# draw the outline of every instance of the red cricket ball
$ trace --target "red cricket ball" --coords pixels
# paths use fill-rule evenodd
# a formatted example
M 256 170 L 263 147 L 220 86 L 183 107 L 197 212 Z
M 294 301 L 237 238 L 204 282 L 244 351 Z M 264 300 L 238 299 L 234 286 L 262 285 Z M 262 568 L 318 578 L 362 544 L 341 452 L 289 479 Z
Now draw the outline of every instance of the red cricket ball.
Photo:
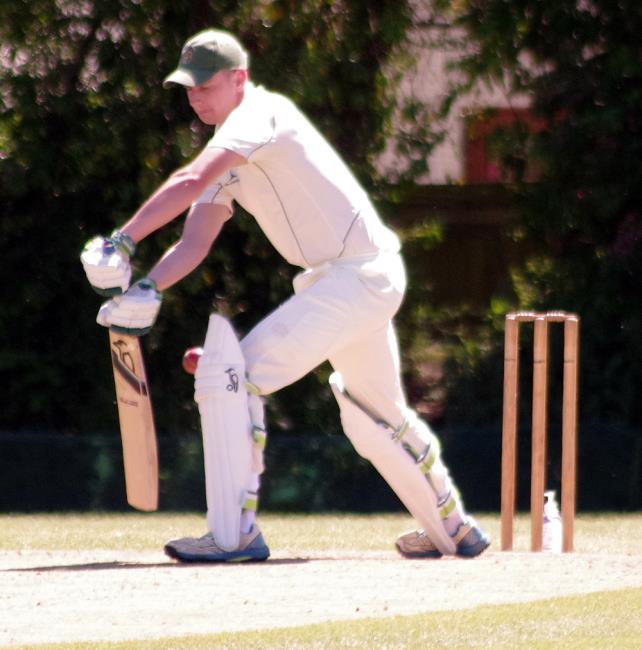
M 194 374 L 195 372 L 200 358 L 203 353 L 203 348 L 199 347 L 191 347 L 185 351 L 182 360 L 182 364 L 183 368 L 186 372 L 190 374 Z

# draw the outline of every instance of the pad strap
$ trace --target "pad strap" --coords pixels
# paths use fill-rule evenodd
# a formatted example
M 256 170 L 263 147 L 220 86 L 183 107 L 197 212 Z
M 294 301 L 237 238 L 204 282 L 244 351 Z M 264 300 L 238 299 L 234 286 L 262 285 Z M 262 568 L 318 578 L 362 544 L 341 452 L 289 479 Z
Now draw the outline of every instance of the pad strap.
M 252 441 L 252 455 L 253 471 L 257 474 L 261 474 L 264 470 L 264 452 L 267 440 L 267 432 L 265 426 L 263 399 L 259 396 L 258 388 L 249 382 L 246 382 L 246 387 L 248 391 L 248 405 L 252 427 L 251 433 Z
M 445 500 L 438 504 L 441 518 L 446 519 L 449 515 L 453 513 L 457 506 L 457 502 L 459 498 L 459 495 L 457 491 L 453 489 L 448 495 Z
M 242 503 L 242 510 L 257 512 L 258 508 L 258 492 L 249 490 L 245 492 L 244 497 Z
M 254 443 L 261 451 L 265 450 L 267 439 L 267 433 L 264 429 L 257 426 L 254 426 L 252 430 L 252 438 Z
M 456 510 L 459 498 L 459 494 L 447 476 L 444 468 L 436 474 L 433 470 L 437 469 L 435 464 L 439 459 L 440 451 L 438 441 L 427 432 L 417 431 L 417 425 L 413 426 L 407 417 L 400 427 L 392 433 L 391 439 L 400 445 L 412 458 L 435 492 L 439 497 L 438 506 L 441 519 L 445 519 Z

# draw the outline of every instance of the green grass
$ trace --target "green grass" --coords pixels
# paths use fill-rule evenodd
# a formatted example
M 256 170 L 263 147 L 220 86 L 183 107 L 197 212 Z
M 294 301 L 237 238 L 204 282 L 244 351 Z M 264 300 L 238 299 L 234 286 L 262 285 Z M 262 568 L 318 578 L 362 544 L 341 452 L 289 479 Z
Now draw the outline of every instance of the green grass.
M 291 628 L 162 639 L 157 641 L 105 642 L 23 645 L 12 648 L 38 650 L 197 650 L 213 648 L 276 650 L 351 648 L 385 649 L 446 648 L 540 649 L 559 648 L 566 650 L 620 649 L 639 648 L 642 635 L 642 588 L 637 588 L 545 600 L 520 604 L 482 606 L 460 611 L 434 612 L 411 616 L 328 623 Z M 166 538 L 203 533 L 203 515 L 166 513 L 145 514 L 132 512 L 125 514 L 0 514 L 0 551 L 121 549 L 126 550 L 159 550 Z M 262 527 L 273 551 L 299 553 L 338 550 L 370 551 L 389 550 L 396 534 L 412 525 L 411 518 L 401 514 L 375 515 L 289 515 L 263 514 Z M 642 555 L 642 513 L 626 515 L 580 515 L 576 523 L 576 549 L 578 553 Z M 529 519 L 521 514 L 516 520 L 516 550 L 528 550 Z M 499 518 L 495 515 L 482 515 L 477 518 L 497 541 L 499 537 Z

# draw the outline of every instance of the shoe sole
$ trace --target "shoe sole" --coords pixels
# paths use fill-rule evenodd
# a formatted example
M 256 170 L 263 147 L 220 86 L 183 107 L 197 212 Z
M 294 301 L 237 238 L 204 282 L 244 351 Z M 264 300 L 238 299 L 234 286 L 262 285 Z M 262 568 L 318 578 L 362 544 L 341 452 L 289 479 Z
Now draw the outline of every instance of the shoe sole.
M 227 553 L 224 555 L 218 554 L 214 555 L 182 553 L 167 544 L 164 548 L 165 554 L 171 558 L 182 562 L 197 563 L 230 563 L 253 562 L 261 562 L 267 560 L 270 554 L 268 549 L 253 551 L 235 551 Z
M 439 559 L 443 556 L 441 552 L 437 550 L 420 552 L 422 551 L 412 552 L 414 551 L 405 551 L 401 549 L 399 545 L 395 544 L 396 548 L 400 555 L 406 558 L 411 559 Z

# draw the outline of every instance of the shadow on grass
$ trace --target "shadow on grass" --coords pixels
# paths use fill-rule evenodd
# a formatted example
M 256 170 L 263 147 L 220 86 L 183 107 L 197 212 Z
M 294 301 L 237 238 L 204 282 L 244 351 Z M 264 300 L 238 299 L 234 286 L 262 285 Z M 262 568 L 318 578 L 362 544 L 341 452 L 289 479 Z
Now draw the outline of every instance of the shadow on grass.
M 227 562 L 186 562 L 182 563 L 170 561 L 149 563 L 141 562 L 126 562 L 122 561 L 94 562 L 77 564 L 55 565 L 21 568 L 19 567 L 1 570 L 0 573 L 44 573 L 48 572 L 122 570 L 161 568 L 165 569 L 169 568 L 182 569 L 193 567 L 209 567 L 221 569 L 250 565 L 255 566 L 263 564 L 267 566 L 304 564 L 310 562 L 309 558 L 287 558 L 283 559 L 274 559 L 267 562 L 263 561 Z

